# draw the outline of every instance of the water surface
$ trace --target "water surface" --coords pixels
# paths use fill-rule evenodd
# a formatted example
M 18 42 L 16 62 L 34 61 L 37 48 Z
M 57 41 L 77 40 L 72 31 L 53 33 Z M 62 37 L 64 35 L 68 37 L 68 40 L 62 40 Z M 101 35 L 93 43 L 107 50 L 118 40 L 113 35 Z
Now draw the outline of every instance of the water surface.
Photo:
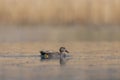
M 0 53 L 0 79 L 3 80 L 120 80 L 120 75 L 119 77 L 120 72 L 119 67 L 120 69 L 120 57 L 119 55 L 115 55 L 111 52 L 112 53 L 108 53 L 111 51 L 92 51 L 94 52 L 89 52 L 71 53 L 72 57 L 67 58 L 60 60 L 60 59 L 42 60 L 40 58 L 38 53 L 38 55 L 34 54 L 23 54 L 19 53 L 15 55 L 5 54 Z

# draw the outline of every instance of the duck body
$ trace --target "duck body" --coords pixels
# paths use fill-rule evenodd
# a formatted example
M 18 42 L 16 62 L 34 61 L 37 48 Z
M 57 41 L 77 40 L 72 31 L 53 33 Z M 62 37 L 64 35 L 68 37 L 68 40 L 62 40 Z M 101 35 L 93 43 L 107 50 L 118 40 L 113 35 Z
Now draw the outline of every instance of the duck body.
M 59 52 L 57 52 L 45 50 L 40 51 L 41 57 L 41 59 L 57 59 L 58 57 L 58 59 L 62 57 L 66 57 L 67 55 L 67 53 L 70 53 L 65 49 L 67 48 L 61 47 L 60 46 Z
M 43 59 L 49 59 L 54 58 L 58 58 L 60 54 L 59 53 L 59 52 L 47 51 L 40 51 L 41 57 Z

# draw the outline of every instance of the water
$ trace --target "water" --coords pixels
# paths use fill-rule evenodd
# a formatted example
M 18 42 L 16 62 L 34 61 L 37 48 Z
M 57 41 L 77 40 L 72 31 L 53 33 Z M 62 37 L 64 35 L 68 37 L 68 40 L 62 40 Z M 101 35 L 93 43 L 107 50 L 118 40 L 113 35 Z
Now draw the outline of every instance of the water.
M 73 52 L 72 57 L 69 57 L 61 59 L 42 60 L 41 60 L 39 56 L 40 55 L 26 54 L 18 54 L 14 55 L 4 54 L 0 54 L 0 79 L 3 80 L 120 80 L 120 75 L 119 77 L 120 72 L 119 67 L 120 69 L 120 56 L 113 55 L 110 53 L 105 54 L 103 53 L 99 54 L 99 52 L 89 52 L 87 53 L 74 53 Z

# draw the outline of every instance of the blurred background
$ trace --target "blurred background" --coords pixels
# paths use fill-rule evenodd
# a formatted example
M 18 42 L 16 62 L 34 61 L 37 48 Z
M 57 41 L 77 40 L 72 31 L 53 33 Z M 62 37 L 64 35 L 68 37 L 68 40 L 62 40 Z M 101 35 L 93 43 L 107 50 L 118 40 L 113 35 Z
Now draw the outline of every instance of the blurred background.
M 120 0 L 51 0 L 4 0 L 0 0 L 0 42 L 24 42 L 49 41 L 65 42 L 66 41 L 120 41 L 120 36 L 119 38 L 120 30 L 120 26 L 119 28 L 120 22 Z

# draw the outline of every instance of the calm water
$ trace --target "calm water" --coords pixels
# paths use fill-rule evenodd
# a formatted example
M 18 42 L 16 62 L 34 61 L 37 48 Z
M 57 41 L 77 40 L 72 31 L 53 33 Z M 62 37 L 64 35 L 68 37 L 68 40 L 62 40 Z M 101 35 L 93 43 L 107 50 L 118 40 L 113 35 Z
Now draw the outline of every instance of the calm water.
M 120 71 L 120 56 L 112 55 L 108 53 L 109 54 L 102 54 L 98 55 L 95 53 L 76 53 L 72 54 L 72 57 L 64 58 L 65 59 L 47 60 L 41 60 L 39 56 L 40 55 L 26 54 L 28 55 L 23 54 L 25 55 L 18 54 L 14 55 L 2 55 L 1 53 L 0 58 L 0 80 L 120 80 L 120 75 L 119 77 Z

